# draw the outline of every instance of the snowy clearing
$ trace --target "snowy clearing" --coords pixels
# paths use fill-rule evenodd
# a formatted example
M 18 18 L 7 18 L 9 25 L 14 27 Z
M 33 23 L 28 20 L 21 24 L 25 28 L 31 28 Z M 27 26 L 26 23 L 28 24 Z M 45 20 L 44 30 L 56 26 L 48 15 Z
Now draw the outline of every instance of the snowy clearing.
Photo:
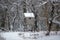
M 46 32 L 47 31 L 41 31 L 39 32 L 2 32 L 1 31 L 0 36 L 6 40 L 60 40 L 60 31 L 58 31 L 57 35 L 55 31 L 52 32 L 52 30 L 49 36 L 45 36 Z M 2 40 L 1 37 L 0 40 Z

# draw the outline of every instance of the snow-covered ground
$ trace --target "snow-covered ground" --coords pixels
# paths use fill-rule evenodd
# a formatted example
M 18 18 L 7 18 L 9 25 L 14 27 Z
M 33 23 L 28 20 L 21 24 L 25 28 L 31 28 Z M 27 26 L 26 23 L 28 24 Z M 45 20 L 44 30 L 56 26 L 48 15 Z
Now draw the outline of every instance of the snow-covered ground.
M 60 40 L 60 31 L 58 31 L 58 33 L 56 34 L 55 30 L 54 32 L 51 31 L 50 35 L 49 36 L 45 36 L 46 33 L 46 31 L 40 31 L 40 32 L 2 32 L 0 33 L 0 40 L 4 39 L 4 40 Z M 3 38 L 1 39 L 1 38 Z

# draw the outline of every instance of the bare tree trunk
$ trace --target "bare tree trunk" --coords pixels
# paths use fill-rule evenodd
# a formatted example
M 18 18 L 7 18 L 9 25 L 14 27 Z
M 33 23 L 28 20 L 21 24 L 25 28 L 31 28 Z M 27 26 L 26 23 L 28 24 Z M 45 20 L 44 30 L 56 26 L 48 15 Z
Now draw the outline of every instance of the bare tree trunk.
M 54 1 L 51 5 L 52 5 L 52 9 L 50 17 L 51 15 L 51 17 L 48 22 L 49 25 L 47 34 L 45 35 L 49 35 L 51 30 L 51 27 L 53 23 L 52 21 L 54 17 L 53 18 L 54 12 L 54 4 L 53 6 Z

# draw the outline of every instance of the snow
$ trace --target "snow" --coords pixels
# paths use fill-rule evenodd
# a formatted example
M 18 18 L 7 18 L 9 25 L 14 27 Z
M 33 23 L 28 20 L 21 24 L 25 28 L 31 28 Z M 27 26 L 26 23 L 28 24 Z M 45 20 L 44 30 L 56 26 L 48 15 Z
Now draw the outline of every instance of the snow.
M 45 1 L 44 1 L 38 5 L 35 6 L 38 7 L 39 7 L 46 4 L 48 1 L 49 0 Z
M 7 40 L 20 40 L 22 39 L 18 36 L 18 32 L 5 32 L 7 33 L 2 33 L 1 36 L 2 37 L 6 39 Z
M 58 31 L 58 33 L 56 34 L 59 34 L 59 35 L 57 35 L 56 36 L 55 31 L 50 33 L 50 35 L 49 36 L 45 36 L 46 32 L 47 31 L 43 31 L 39 32 L 2 32 L 0 33 L 1 37 L 5 38 L 7 40 L 60 40 L 60 36 L 60 31 Z M 52 34 L 52 35 L 51 36 L 51 34 Z M 53 34 L 54 34 L 54 35 L 53 36 Z
M 53 20 L 52 22 L 60 25 L 60 21 L 57 20 L 57 19 L 60 15 L 58 16 L 56 16 Z
M 53 36 L 48 36 L 36 39 L 39 40 L 60 40 L 60 36 L 55 36 L 57 35 Z

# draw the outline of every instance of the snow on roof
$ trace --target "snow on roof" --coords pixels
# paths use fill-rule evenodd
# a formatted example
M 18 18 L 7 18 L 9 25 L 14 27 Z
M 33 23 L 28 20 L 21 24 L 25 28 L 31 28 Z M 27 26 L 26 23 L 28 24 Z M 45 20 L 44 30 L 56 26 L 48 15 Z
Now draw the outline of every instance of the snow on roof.
M 33 13 L 24 13 L 24 16 L 27 17 L 35 17 Z

